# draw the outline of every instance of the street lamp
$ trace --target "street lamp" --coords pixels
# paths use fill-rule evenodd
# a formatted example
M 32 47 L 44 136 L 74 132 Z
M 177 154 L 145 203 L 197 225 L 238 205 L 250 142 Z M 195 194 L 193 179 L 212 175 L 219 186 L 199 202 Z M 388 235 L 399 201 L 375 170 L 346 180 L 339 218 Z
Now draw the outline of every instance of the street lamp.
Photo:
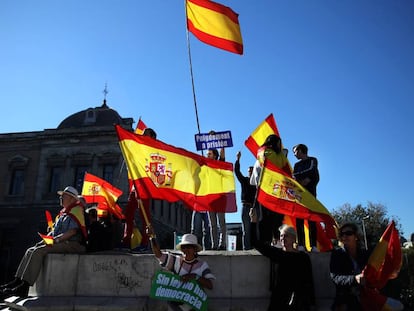
M 368 250 L 367 241 L 366 233 L 365 224 L 364 220 L 366 220 L 370 218 L 370 216 L 368 215 L 362 218 L 362 226 L 364 238 L 365 249 Z

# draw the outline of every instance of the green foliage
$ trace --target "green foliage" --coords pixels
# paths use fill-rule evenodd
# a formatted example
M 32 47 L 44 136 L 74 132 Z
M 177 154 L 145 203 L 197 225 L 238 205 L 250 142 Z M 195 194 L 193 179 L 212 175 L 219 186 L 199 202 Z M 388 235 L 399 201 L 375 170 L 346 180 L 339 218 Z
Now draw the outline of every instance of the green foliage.
M 368 246 L 370 248 L 375 247 L 389 223 L 394 220 L 401 237 L 403 233 L 397 217 L 393 216 L 391 218 L 387 216 L 387 208 L 381 204 L 374 204 L 369 202 L 366 208 L 359 204 L 353 208 L 350 204 L 345 204 L 341 207 L 332 211 L 332 215 L 339 225 L 340 225 L 346 222 L 353 222 L 359 226 L 362 234 L 365 226 L 366 237 Z

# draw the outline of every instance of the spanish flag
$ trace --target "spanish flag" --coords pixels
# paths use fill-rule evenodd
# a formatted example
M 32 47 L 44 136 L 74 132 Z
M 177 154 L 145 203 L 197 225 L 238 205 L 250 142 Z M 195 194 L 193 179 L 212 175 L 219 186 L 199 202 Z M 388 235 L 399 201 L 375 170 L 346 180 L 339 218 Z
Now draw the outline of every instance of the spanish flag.
M 236 212 L 235 185 L 232 163 L 209 159 L 183 149 L 172 146 L 145 136 L 135 134 L 124 129 L 118 125 L 115 125 L 119 142 L 129 173 L 139 194 L 142 199 L 159 199 L 171 202 L 182 201 L 192 210 L 201 211 L 228 212 Z
M 46 210 L 45 211 L 45 215 L 47 220 L 48 228 L 47 227 L 48 232 L 53 230 L 54 226 L 54 225 L 50 211 Z
M 227 51 L 239 54 L 243 54 L 243 45 L 238 16 L 232 9 L 221 4 L 207 0 L 187 0 L 186 3 L 187 25 L 188 30 L 202 42 Z
M 85 239 L 86 238 L 88 237 L 87 233 L 84 211 L 84 207 L 80 205 L 76 204 L 73 205 L 75 206 L 71 206 L 67 209 L 65 209 L 67 214 L 78 223 L 80 229 Z
M 386 284 L 389 280 L 397 277 L 402 264 L 402 253 L 398 230 L 395 227 L 394 220 L 388 226 L 370 256 L 367 264 L 363 271 L 363 274 L 366 280 L 366 284 L 361 293 L 361 303 L 365 310 L 382 311 L 389 310 L 393 310 L 392 305 L 402 306 L 401 303 L 397 300 L 381 295 L 380 291 Z
M 135 130 L 135 133 L 139 135 L 142 135 L 144 131 L 147 127 L 143 121 L 142 121 L 140 117 L 139 120 L 137 124 L 137 126 Z
M 96 176 L 89 173 L 85 172 L 83 185 L 82 190 L 82 194 L 85 199 L 86 203 L 98 203 L 98 208 L 100 209 L 107 210 L 113 214 L 120 219 L 123 219 L 122 209 L 120 208 L 116 202 L 119 197 L 123 192 L 106 181 Z
M 363 272 L 366 279 L 370 287 L 374 287 L 379 289 L 383 288 L 389 279 L 392 279 L 397 277 L 402 264 L 402 251 L 398 231 L 395 227 L 394 220 L 388 226 L 370 256 L 366 267 Z
M 85 239 L 86 237 L 87 239 L 87 232 L 84 214 L 84 206 L 78 201 L 70 205 L 62 208 L 59 213 L 59 214 L 56 218 L 56 223 L 62 215 L 66 214 L 70 216 L 78 225 Z
M 337 224 L 329 212 L 317 199 L 295 180 L 289 177 L 279 168 L 266 160 L 262 171 L 260 184 L 258 190 L 258 202 L 269 209 L 282 214 L 290 216 L 324 223 L 327 237 L 332 239 L 336 238 L 335 228 Z
M 54 241 L 53 236 L 45 235 L 38 232 L 38 235 L 42 238 L 45 243 L 45 244 L 50 246 L 54 244 Z
M 251 134 L 245 141 L 245 145 L 253 154 L 256 157 L 259 149 L 265 141 L 268 136 L 272 134 L 275 134 L 280 137 L 280 135 L 272 112 Z

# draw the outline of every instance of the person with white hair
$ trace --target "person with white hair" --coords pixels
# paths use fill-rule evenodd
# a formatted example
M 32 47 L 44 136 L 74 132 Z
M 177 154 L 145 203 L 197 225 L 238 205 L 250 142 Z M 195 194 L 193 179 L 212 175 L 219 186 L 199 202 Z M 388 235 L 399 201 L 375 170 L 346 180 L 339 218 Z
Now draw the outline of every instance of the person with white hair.
M 295 246 L 296 238 L 296 232 L 293 227 L 285 225 L 279 226 L 281 248 L 270 246 L 267 242 L 257 239 L 256 217 L 253 214 L 251 226 L 252 244 L 261 254 L 267 257 L 274 263 L 278 265 L 277 274 L 271 285 L 271 296 L 268 310 L 289 310 L 302 311 L 313 310 L 315 305 L 315 301 L 313 279 L 311 262 L 308 254 L 297 250 Z
M 4 299 L 11 296 L 27 297 L 29 288 L 34 284 L 40 272 L 45 256 L 49 253 L 82 253 L 86 251 L 84 243 L 87 235 L 85 226 L 84 209 L 78 192 L 73 186 L 68 186 L 63 190 L 58 192 L 60 203 L 62 209 L 52 231 L 47 234 L 51 237 L 50 242 L 46 243 L 44 239 L 28 249 L 22 259 L 15 274 L 15 280 L 0 287 L 0 295 Z

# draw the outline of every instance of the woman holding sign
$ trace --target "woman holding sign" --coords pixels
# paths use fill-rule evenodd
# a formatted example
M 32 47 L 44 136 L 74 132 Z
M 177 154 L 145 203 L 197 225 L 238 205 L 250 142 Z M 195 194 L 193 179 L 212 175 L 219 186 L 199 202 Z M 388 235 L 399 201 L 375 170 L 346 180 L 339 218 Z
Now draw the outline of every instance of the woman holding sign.
M 176 245 L 176 249 L 182 251 L 179 255 L 168 252 L 161 251 L 151 227 L 147 229 L 153 253 L 158 260 L 161 266 L 167 270 L 172 272 L 175 274 L 180 276 L 180 280 L 185 283 L 193 281 L 202 288 L 207 289 L 213 289 L 213 281 L 215 277 L 212 273 L 207 262 L 198 259 L 198 252 L 202 250 L 202 246 L 198 244 L 196 235 L 190 234 L 184 234 L 182 237 L 181 242 Z M 170 305 L 175 310 L 185 310 L 180 308 L 180 303 L 176 302 L 171 302 Z

